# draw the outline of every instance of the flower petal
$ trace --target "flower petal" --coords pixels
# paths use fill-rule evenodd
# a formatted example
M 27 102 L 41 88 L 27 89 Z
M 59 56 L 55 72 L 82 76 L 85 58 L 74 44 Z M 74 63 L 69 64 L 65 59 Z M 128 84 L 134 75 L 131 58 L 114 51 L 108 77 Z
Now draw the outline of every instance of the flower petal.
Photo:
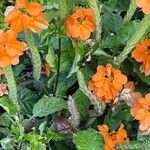
M 44 9 L 40 4 L 36 2 L 31 2 L 33 3 L 28 3 L 26 7 L 27 12 L 31 15 L 34 16 L 36 16 L 40 14 Z

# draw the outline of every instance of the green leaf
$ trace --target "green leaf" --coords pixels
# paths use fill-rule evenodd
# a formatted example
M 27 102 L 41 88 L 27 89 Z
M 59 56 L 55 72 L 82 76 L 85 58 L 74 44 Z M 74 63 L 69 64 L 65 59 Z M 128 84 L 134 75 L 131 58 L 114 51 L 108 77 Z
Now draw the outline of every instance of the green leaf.
M 139 22 L 138 22 L 134 20 L 134 21 L 128 23 L 121 27 L 122 28 L 118 31 L 117 35 L 117 39 L 118 43 L 125 44 L 126 44 L 126 43 L 130 38 L 135 31 L 136 31 L 137 27 L 139 24 Z
M 0 127 L 0 134 L 1 136 L 1 132 L 4 136 L 5 138 L 7 135 L 12 133 L 10 129 L 5 127 L 6 128 Z M 0 136 L 0 140 L 2 138 L 4 138 Z
M 77 76 L 73 75 L 69 78 L 66 78 L 67 74 L 65 73 L 64 73 L 60 75 L 58 86 L 56 93 L 56 95 L 66 96 L 66 93 L 69 87 L 71 87 L 76 81 L 76 77 Z
M 5 28 L 5 23 L 4 23 L 4 13 L 0 10 L 0 29 L 4 29 Z M 1 9 L 1 8 L 0 8 Z
M 57 65 L 56 60 L 54 49 L 51 47 L 49 47 L 48 52 L 47 56 L 46 54 L 46 58 L 47 64 L 48 62 L 50 66 L 52 70 L 52 71 L 56 72 L 57 68 L 56 70 L 57 67 L 55 66 Z
M 67 108 L 67 104 L 66 103 L 63 99 L 54 97 L 49 97 L 45 96 L 35 104 L 33 108 L 33 116 L 35 117 L 39 116 L 40 117 L 46 116 L 50 114 L 54 113 L 63 109 L 63 108 Z
M 56 9 L 51 9 L 49 10 L 48 10 L 45 12 L 45 16 L 46 20 L 50 22 L 51 21 L 54 19 L 57 19 L 59 15 L 59 11 Z M 45 35 L 50 35 L 50 33 L 55 32 L 48 29 L 49 30 L 48 33 L 46 29 L 45 31 L 44 29 Z M 50 27 L 51 29 L 51 26 Z M 47 33 L 46 34 L 46 32 L 47 32 Z
M 39 142 L 38 144 L 34 146 L 34 149 L 37 150 L 46 150 L 46 145 L 43 143 Z
M 69 53 L 69 49 L 72 53 L 72 49 L 71 51 L 72 48 L 72 44 L 71 40 L 67 37 L 61 37 L 61 51 L 68 51 Z M 59 48 L 59 38 L 57 34 L 53 34 L 51 38 L 49 43 L 52 47 L 53 49 L 58 50 Z
M 70 56 L 69 51 L 63 51 L 61 52 L 60 65 L 61 63 L 60 68 L 60 72 L 67 72 L 68 73 L 71 67 L 72 60 L 72 56 Z M 73 51 L 73 53 L 74 53 L 74 52 Z
M 110 0 L 106 2 L 104 2 L 102 9 L 102 10 L 104 13 L 109 12 L 114 12 L 121 13 L 122 11 L 126 11 L 128 8 L 130 2 L 131 1 L 127 0 L 123 2 L 121 1 L 123 0 Z
M 46 127 L 47 123 L 45 120 L 44 122 L 40 124 L 39 128 L 40 134 L 41 136 L 43 134 Z
M 117 33 L 117 32 L 121 27 L 123 24 L 123 19 L 120 15 L 111 13 L 107 13 L 103 15 L 102 18 L 102 25 L 104 28 L 104 30 Z
M 18 77 L 25 68 L 25 65 L 24 64 L 21 64 L 14 66 L 13 70 L 14 72 L 14 76 L 17 77 Z
M 78 64 L 79 60 L 80 62 L 81 56 L 78 52 L 76 52 L 73 64 L 72 65 L 71 69 L 67 77 L 68 78 L 72 76 L 72 74 L 76 73 L 77 72 L 79 68 Z
M 105 117 L 104 123 L 108 125 L 111 131 L 115 131 L 120 125 L 122 121 L 128 122 L 133 121 L 134 118 L 131 116 L 130 109 L 125 103 L 124 105 L 120 106 L 114 111 L 113 112 L 110 108 L 108 111 Z
M 54 150 L 70 150 L 70 147 L 65 143 L 67 142 L 60 141 L 54 142 L 56 141 L 53 142 L 55 146 Z
M 17 111 L 16 107 L 9 101 L 8 97 L 4 96 L 5 97 L 0 98 L 0 106 L 4 108 L 2 109 L 4 109 L 11 115 L 15 115 Z
M 116 52 L 119 53 L 121 52 L 118 52 L 118 48 L 123 45 L 125 45 L 132 35 L 136 30 L 136 29 L 139 24 L 139 22 L 134 20 L 135 21 L 129 22 L 127 23 L 120 28 L 116 35 L 114 34 L 109 33 L 109 35 L 103 37 L 101 47 L 101 48 L 105 49 L 103 48 L 108 48 L 112 50 L 113 48 L 113 52 L 116 53 Z
M 65 140 L 65 135 L 60 133 L 54 132 L 55 131 L 48 130 L 47 134 L 46 135 L 48 141 L 52 140 L 53 141 L 60 141 Z
M 73 135 L 73 141 L 76 146 L 77 150 L 96 150 L 103 149 L 103 139 L 100 133 L 99 133 L 92 129 L 88 129 L 90 130 L 82 131 L 81 131 Z
M 90 104 L 90 102 L 87 96 L 84 95 L 86 94 L 82 94 L 84 93 L 80 90 L 76 90 L 78 91 L 73 95 L 73 100 L 74 98 L 77 108 L 77 109 L 80 115 L 80 119 L 83 120 L 85 117 L 88 111 Z
M 82 72 L 80 71 L 82 70 L 78 70 L 77 75 L 79 86 L 82 92 L 87 96 L 89 95 L 87 94 L 86 94 L 88 90 L 88 89 L 86 85 L 84 76 Z
M 12 139 L 8 138 L 5 138 L 0 141 L 0 142 L 2 146 L 5 150 L 15 150 L 14 145 L 13 147 L 14 141 L 13 143 Z
M 5 113 L 1 115 L 0 118 L 0 125 L 3 126 L 7 126 L 8 127 L 9 126 L 11 122 L 9 117 L 7 113 Z
M 19 86 L 18 88 L 17 86 L 18 92 L 18 100 L 21 107 L 21 111 L 24 113 L 28 113 L 28 114 L 30 113 L 31 115 L 33 107 L 35 103 L 39 100 L 38 96 L 32 91 L 25 87 L 23 87 Z
M 79 87 L 82 92 L 89 98 L 91 104 L 94 105 L 94 109 L 96 110 L 99 115 L 101 115 L 105 109 L 106 108 L 106 104 L 104 102 L 100 101 L 97 100 L 96 95 L 95 97 L 87 87 L 85 81 L 85 79 L 83 73 L 79 70 L 78 69 L 77 75 Z
M 48 4 L 44 7 L 49 10 L 54 9 L 59 9 L 59 1 L 57 0 L 50 0 L 46 3 Z

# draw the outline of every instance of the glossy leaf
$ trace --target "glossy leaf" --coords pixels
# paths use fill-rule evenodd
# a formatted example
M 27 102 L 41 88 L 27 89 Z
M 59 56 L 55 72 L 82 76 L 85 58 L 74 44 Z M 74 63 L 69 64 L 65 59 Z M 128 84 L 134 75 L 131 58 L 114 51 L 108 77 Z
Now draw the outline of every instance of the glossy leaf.
M 45 96 L 35 104 L 33 108 L 33 116 L 36 117 L 38 116 L 39 117 L 47 116 L 48 115 L 56 112 L 61 110 L 65 108 L 67 108 L 67 104 L 66 103 L 63 99 L 54 97 L 49 97 Z
M 76 146 L 77 150 L 97 150 L 101 148 L 102 150 L 103 148 L 103 139 L 100 133 L 99 133 L 92 129 L 88 129 L 90 130 L 81 131 L 75 134 L 74 133 L 73 140 L 73 141 Z

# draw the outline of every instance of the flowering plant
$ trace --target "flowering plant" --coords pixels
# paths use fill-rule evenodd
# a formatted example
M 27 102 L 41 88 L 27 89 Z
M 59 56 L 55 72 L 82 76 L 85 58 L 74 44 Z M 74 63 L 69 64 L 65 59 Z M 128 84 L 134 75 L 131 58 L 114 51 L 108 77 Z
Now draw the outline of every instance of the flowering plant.
M 0 106 L 0 149 L 9 150 L 68 150 L 146 150 L 150 149 L 150 39 L 149 35 L 150 29 L 150 2 L 147 0 L 128 0 L 124 1 L 120 0 L 6 0 L 0 2 Z

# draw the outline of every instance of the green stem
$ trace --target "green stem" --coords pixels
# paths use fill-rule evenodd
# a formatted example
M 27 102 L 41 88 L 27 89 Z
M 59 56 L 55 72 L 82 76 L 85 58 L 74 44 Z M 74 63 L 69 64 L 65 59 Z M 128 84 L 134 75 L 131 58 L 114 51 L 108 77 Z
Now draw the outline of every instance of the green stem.
M 126 15 L 124 19 L 124 23 L 125 23 L 129 22 L 132 18 L 135 12 L 136 8 L 137 8 L 135 4 L 135 0 L 130 0 L 130 5 Z
M 128 56 L 128 55 L 132 50 L 135 46 L 141 39 L 144 35 L 145 34 L 147 33 L 150 26 L 150 15 L 145 15 L 143 19 L 140 23 L 139 26 L 138 26 L 136 31 L 131 37 L 128 41 L 128 42 L 124 49 L 116 59 L 116 60 L 119 64 L 123 62 Z
M 41 75 L 41 60 L 39 52 L 37 46 L 35 45 L 33 37 L 32 32 L 28 31 L 25 33 L 26 41 L 30 49 L 32 59 L 31 59 L 33 67 L 33 76 L 35 80 L 39 80 Z
M 8 66 L 3 68 L 3 71 L 5 75 L 7 81 L 9 92 L 9 98 L 12 103 L 16 106 L 17 106 L 18 109 L 19 107 L 19 106 L 17 98 L 17 89 L 15 80 L 13 74 L 12 66 L 10 65 Z

